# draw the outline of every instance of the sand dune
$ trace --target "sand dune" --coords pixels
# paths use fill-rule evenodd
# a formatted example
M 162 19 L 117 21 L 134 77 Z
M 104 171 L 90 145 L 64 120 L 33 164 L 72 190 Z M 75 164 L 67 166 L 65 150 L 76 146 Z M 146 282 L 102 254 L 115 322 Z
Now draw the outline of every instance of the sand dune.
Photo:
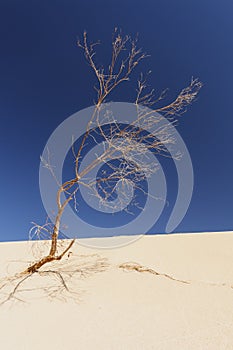
M 51 272 L 27 280 L 17 294 L 21 301 L 15 300 L 0 306 L 0 323 L 1 347 L 5 350 L 54 349 L 85 350 L 93 349 L 108 350 L 146 350 L 153 349 L 160 350 L 193 349 L 228 350 L 233 349 L 233 232 L 184 234 L 145 236 L 129 245 L 114 249 L 92 249 L 84 246 L 78 242 L 74 247 L 70 256 L 46 269 Z M 22 270 L 33 258 L 32 242 L 28 242 L 0 243 L 0 277 Z M 64 276 L 71 291 L 62 289 L 58 276 L 50 271 L 66 272 Z M 43 249 L 43 242 L 36 245 Z M 7 295 L 0 294 L 2 301 Z

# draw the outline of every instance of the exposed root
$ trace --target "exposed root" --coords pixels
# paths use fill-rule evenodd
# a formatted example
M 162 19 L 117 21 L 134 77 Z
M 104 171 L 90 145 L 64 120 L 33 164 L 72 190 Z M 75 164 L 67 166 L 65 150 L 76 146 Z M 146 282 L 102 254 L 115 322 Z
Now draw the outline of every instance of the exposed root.
M 27 268 L 23 273 L 25 274 L 37 272 L 42 266 L 53 261 L 57 260 L 61 260 L 64 255 L 69 251 L 73 244 L 74 244 L 75 240 L 73 239 L 67 247 L 61 254 L 57 255 L 55 255 L 55 253 L 56 251 L 42 258 L 37 262 Z M 56 240 L 56 245 L 57 243 L 57 238 Z
M 36 298 L 45 297 L 50 300 L 58 299 L 57 300 L 65 301 L 72 298 L 75 301 L 80 301 L 80 296 L 83 292 L 80 288 L 83 278 L 91 277 L 93 275 L 105 271 L 109 265 L 106 258 L 101 257 L 97 254 L 83 256 L 74 255 L 68 260 L 63 260 L 58 263 L 54 260 L 49 263 L 47 268 L 44 266 L 37 270 L 30 271 L 26 270 L 13 276 L 0 280 L 0 305 L 6 304 L 8 302 L 26 302 L 27 298 L 26 294 L 29 292 L 33 296 L 32 292 L 36 290 Z M 28 283 L 31 278 L 33 282 Z

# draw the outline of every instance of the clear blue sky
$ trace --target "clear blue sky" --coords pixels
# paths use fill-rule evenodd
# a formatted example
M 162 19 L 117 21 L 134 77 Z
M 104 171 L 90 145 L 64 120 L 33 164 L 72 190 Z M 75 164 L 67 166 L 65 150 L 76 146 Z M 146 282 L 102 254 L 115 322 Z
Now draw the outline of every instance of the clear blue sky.
M 1 218 L 0 241 L 27 240 L 31 220 L 42 224 L 46 217 L 39 193 L 38 171 L 41 153 L 51 133 L 66 118 L 79 110 L 92 105 L 95 95 L 93 89 L 94 77 L 76 45 L 76 39 L 86 30 L 93 41 L 100 39 L 103 44 L 101 57 L 104 61 L 109 52 L 109 44 L 114 27 L 120 27 L 124 33 L 134 36 L 139 32 L 139 43 L 150 56 L 144 64 L 144 68 L 152 70 L 150 84 L 159 91 L 169 87 L 168 103 L 184 87 L 188 84 L 192 76 L 199 77 L 204 84 L 199 97 L 186 114 L 180 118 L 178 129 L 188 147 L 194 167 L 195 186 L 192 201 L 186 216 L 177 228 L 176 232 L 218 231 L 233 229 L 233 185 L 233 143 L 232 139 L 233 121 L 232 111 L 233 61 L 232 35 L 233 31 L 233 4 L 231 0 L 197 0 L 193 1 L 181 0 L 120 0 L 116 1 L 40 0 L 0 0 L 0 26 L 1 46 L 0 65 L 1 175 L 1 191 L 0 212 Z M 133 86 L 121 90 L 114 96 L 114 100 L 132 102 Z M 167 165 L 167 179 L 171 206 L 175 197 L 173 174 Z M 161 219 L 150 233 L 162 233 L 171 207 L 165 210 Z

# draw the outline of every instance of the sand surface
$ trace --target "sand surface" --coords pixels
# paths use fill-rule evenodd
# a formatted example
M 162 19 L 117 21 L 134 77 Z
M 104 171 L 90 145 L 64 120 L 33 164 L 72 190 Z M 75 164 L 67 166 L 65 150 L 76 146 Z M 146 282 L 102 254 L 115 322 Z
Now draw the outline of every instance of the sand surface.
M 5 350 L 42 350 L 90 350 L 147 350 L 151 349 L 162 350 L 229 350 L 233 348 L 233 231 L 224 233 L 182 234 L 145 236 L 133 243 L 123 247 L 114 249 L 91 249 L 77 243 L 72 249 L 71 255 L 45 269 L 50 272 L 29 279 L 18 289 L 17 296 L 20 300 L 12 299 L 0 307 L 0 330 L 1 348 Z M 43 243 L 19 242 L 17 243 L 0 243 L 0 277 L 8 276 L 23 269 L 39 254 L 38 249 L 43 249 Z M 63 288 L 57 272 L 64 273 L 69 292 Z M 9 289 L 0 295 L 0 300 L 4 300 L 12 290 Z

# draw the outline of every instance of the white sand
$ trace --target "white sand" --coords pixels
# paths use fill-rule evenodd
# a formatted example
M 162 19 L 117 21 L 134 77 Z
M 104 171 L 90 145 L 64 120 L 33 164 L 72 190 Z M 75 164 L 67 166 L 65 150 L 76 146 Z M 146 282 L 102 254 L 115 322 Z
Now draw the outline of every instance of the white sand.
M 86 261 L 87 266 L 104 257 L 108 259 L 109 266 L 101 272 L 95 272 L 88 277 L 82 278 L 77 275 L 74 284 L 81 300 L 77 304 L 68 296 L 65 301 L 42 299 L 39 289 L 22 293 L 22 298 L 26 303 L 3 304 L 0 308 L 0 328 L 1 350 L 37 350 L 41 349 L 58 350 L 147 350 L 151 349 L 162 350 L 228 350 L 233 349 L 233 287 L 233 232 L 224 233 L 145 236 L 132 244 L 121 248 L 105 250 L 92 249 L 76 244 L 69 259 L 65 258 L 63 264 L 71 267 Z M 5 275 L 7 266 L 9 273 L 26 267 L 24 261 L 31 259 L 31 243 L 27 242 L 0 243 L 0 275 Z M 118 265 L 129 261 L 138 263 L 152 270 L 148 272 L 124 271 Z M 191 284 L 186 284 L 153 274 L 152 269 L 160 273 L 165 273 L 177 279 L 186 280 Z M 27 283 L 25 288 L 38 287 L 45 278 L 39 276 Z M 46 280 L 46 285 L 51 281 Z

